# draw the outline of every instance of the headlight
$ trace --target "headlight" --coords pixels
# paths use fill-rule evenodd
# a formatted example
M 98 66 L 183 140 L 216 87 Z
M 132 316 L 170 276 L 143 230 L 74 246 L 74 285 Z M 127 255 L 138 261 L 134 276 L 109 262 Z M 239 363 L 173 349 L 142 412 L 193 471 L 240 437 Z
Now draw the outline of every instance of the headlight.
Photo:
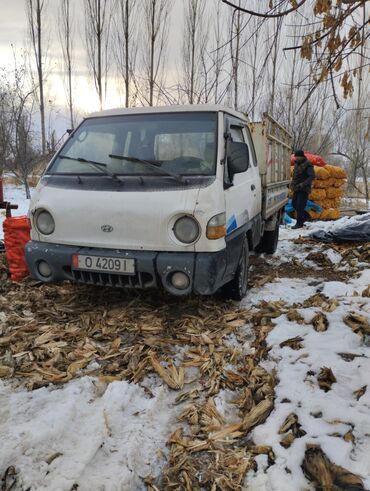
M 199 226 L 197 222 L 193 217 L 185 216 L 178 219 L 175 223 L 173 230 L 175 237 L 181 242 L 188 244 L 192 243 L 198 238 L 200 230 Z
M 226 213 L 220 213 L 220 214 L 213 216 L 209 221 L 207 225 L 207 229 L 206 234 L 207 238 L 211 240 L 215 240 L 226 236 Z
M 44 235 L 49 235 L 53 233 L 55 229 L 55 224 L 54 220 L 52 216 L 48 211 L 43 210 L 39 212 L 38 212 L 36 216 L 36 226 L 39 231 Z

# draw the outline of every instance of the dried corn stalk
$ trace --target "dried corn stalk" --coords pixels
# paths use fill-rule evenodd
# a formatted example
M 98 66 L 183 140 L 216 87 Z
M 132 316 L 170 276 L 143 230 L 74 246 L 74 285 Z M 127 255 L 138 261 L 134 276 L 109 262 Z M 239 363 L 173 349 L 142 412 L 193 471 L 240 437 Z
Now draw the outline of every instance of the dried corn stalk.
M 364 316 L 354 312 L 351 312 L 351 313 L 344 317 L 343 321 L 356 333 L 359 334 L 366 335 L 370 334 L 370 323 L 368 318 Z
M 342 467 L 332 463 L 319 446 L 308 446 L 302 465 L 302 468 L 307 478 L 312 481 L 317 489 L 327 490 L 350 491 L 358 491 L 365 490 L 362 480 L 359 477 Z
M 320 389 L 324 390 L 326 392 L 330 390 L 333 383 L 336 383 L 336 379 L 331 369 L 327 367 L 322 367 L 319 374 L 317 378 L 319 385 Z
M 182 367 L 177 368 L 174 364 L 170 362 L 167 367 L 163 367 L 159 361 L 158 361 L 154 355 L 150 357 L 150 361 L 154 369 L 157 373 L 167 385 L 171 388 L 175 390 L 179 390 L 183 388 L 184 384 L 184 371 Z
M 327 330 L 329 325 L 328 319 L 327 318 L 324 313 L 320 312 L 315 315 L 311 321 L 311 323 L 316 331 L 319 332 L 323 332 Z
M 296 337 L 291 338 L 284 341 L 279 344 L 280 348 L 286 347 L 287 346 L 291 348 L 291 349 L 298 350 L 303 348 L 302 341 L 305 339 L 300 336 L 296 336 Z

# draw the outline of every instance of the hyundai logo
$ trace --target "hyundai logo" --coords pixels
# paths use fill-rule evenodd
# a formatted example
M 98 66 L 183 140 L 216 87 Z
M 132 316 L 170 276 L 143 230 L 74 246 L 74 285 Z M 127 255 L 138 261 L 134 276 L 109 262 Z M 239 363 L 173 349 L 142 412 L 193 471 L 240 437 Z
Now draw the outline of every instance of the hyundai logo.
M 113 227 L 110 225 L 109 225 L 105 224 L 107 225 L 102 225 L 101 228 L 102 231 L 105 232 L 111 232 L 113 231 Z

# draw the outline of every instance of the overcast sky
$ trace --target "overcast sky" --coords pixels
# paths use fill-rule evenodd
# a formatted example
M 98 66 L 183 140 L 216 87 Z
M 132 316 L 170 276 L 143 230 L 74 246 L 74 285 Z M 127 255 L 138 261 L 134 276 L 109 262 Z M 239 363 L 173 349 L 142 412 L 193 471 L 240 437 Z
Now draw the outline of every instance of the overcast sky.
M 0 0 L 1 13 L 0 18 L 0 68 L 9 68 L 14 65 L 13 58 L 13 50 L 15 49 L 18 56 L 27 43 L 27 24 L 25 0 Z M 63 107 L 65 99 L 65 94 L 62 80 L 60 76 L 60 68 L 61 54 L 57 29 L 57 12 L 59 0 L 45 0 L 47 5 L 46 30 L 49 34 L 48 91 L 47 96 L 54 108 L 53 123 L 60 127 L 64 127 L 67 123 L 66 113 Z M 98 108 L 98 101 L 91 79 L 88 75 L 88 68 L 83 36 L 84 32 L 83 0 L 73 0 L 76 24 L 78 28 L 75 37 L 75 57 L 78 61 L 75 65 L 75 74 L 74 87 L 76 98 L 76 102 L 79 107 L 81 114 L 93 111 Z M 178 55 L 181 44 L 181 35 L 183 23 L 183 0 L 173 0 L 167 57 L 166 61 L 167 73 L 174 72 L 178 67 Z M 106 108 L 120 106 L 121 100 L 115 82 L 111 79 L 106 103 Z M 207 0 L 207 7 L 211 9 L 218 0 Z

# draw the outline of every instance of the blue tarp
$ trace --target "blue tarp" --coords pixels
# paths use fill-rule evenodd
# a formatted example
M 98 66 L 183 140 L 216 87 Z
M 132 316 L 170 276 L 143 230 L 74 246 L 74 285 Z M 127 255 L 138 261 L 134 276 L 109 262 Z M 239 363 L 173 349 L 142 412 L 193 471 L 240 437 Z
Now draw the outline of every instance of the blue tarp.
M 287 203 L 285 207 L 284 222 L 286 224 L 291 224 L 292 222 L 292 218 L 288 215 L 291 213 L 295 211 L 292 205 L 292 200 L 290 199 L 288 203 Z M 312 201 L 308 200 L 307 203 L 305 210 L 307 213 L 308 211 L 321 212 L 322 208 L 318 205 Z

